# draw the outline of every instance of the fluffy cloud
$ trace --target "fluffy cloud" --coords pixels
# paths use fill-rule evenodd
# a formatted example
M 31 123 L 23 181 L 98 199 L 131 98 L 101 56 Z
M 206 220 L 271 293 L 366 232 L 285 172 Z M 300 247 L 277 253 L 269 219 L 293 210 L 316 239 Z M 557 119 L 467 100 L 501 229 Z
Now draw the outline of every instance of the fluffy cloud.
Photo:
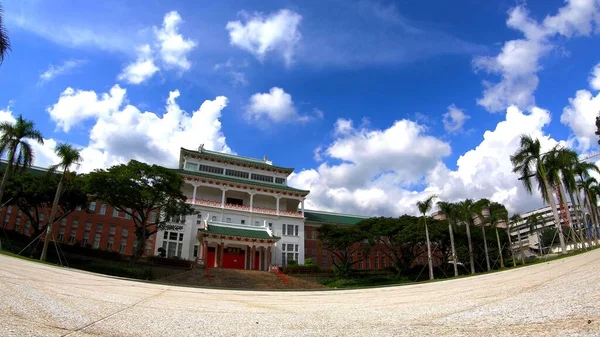
M 600 64 L 597 64 L 592 70 L 592 71 L 588 80 L 591 88 L 595 90 L 600 90 Z
M 185 39 L 178 31 L 179 25 L 183 22 L 181 16 L 175 11 L 171 11 L 165 15 L 161 29 L 155 29 L 155 33 L 160 47 L 160 57 L 167 68 L 174 67 L 183 70 L 190 70 L 191 64 L 187 56 L 196 46 L 196 42 L 190 39 Z
M 205 100 L 197 110 L 188 115 L 176 102 L 180 91 L 171 91 L 166 102 L 165 113 L 160 116 L 153 112 L 142 112 L 136 107 L 126 103 L 126 90 L 116 85 L 107 93 L 99 95 L 92 91 L 75 90 L 70 88 L 61 94 L 57 103 L 48 111 L 59 126 L 66 130 L 87 118 L 95 120 L 90 132 L 89 144 L 82 148 L 83 162 L 81 168 L 83 172 L 125 162 L 131 159 L 173 167 L 177 165 L 180 147 L 195 148 L 203 143 L 207 149 L 227 152 L 231 151 L 221 130 L 220 116 L 227 103 L 227 97 L 219 96 L 212 100 Z M 40 165 L 48 165 L 56 161 L 47 150 L 39 149 L 38 153 L 46 154 L 36 163 Z
M 118 76 L 118 80 L 125 81 L 131 84 L 139 84 L 145 81 L 153 76 L 160 69 L 155 65 L 152 53 L 151 46 L 146 44 L 138 48 L 138 57 L 135 62 L 128 65 Z
M 593 95 L 589 90 L 578 90 L 574 98 L 569 99 L 569 106 L 565 107 L 561 116 L 561 123 L 569 126 L 574 134 L 574 146 L 581 151 L 587 151 L 592 148 L 597 148 L 597 142 L 598 136 L 595 134 L 596 130 L 595 120 L 600 111 L 600 94 Z
M 526 110 L 536 104 L 533 94 L 537 87 L 539 81 L 537 73 L 540 69 L 540 59 L 548 53 L 553 47 L 551 39 L 557 35 L 561 35 L 569 38 L 576 35 L 588 35 L 592 33 L 594 24 L 599 23 L 600 13 L 596 0 L 570 0 L 564 7 L 560 8 L 555 16 L 547 16 L 541 24 L 530 17 L 528 11 L 522 6 L 518 6 L 510 10 L 506 25 L 523 33 L 526 38 L 507 41 L 498 55 L 494 57 L 478 57 L 474 59 L 473 64 L 476 71 L 482 70 L 501 76 L 499 83 L 484 82 L 485 89 L 482 97 L 476 102 L 491 112 L 500 112 L 510 105 L 515 105 Z
M 184 38 L 179 32 L 179 26 L 183 21 L 179 13 L 175 11 L 171 11 L 164 16 L 162 27 L 158 28 L 154 27 L 154 36 L 156 40 L 151 43 L 155 46 L 154 50 L 150 44 L 141 45 L 137 49 L 137 59 L 125 67 L 122 72 L 118 75 L 117 79 L 132 84 L 140 84 L 151 78 L 154 74 L 160 70 L 157 64 L 159 58 L 162 66 L 167 69 L 176 69 L 180 71 L 188 71 L 191 67 L 191 63 L 188 58 L 188 54 L 197 46 L 196 42 L 190 39 Z
M 447 112 L 443 114 L 443 122 L 445 130 L 449 133 L 456 133 L 461 131 L 465 121 L 471 117 L 465 113 L 454 105 L 449 105 Z
M 251 96 L 249 104 L 246 113 L 247 118 L 254 120 L 266 118 L 276 123 L 293 121 L 297 119 L 297 113 L 291 95 L 287 93 L 282 89 L 277 87 L 272 87 L 268 93 L 257 93 Z
M 84 60 L 68 60 L 59 65 L 60 66 L 49 65 L 48 69 L 41 74 L 38 83 L 41 84 L 51 81 L 57 77 L 68 73 L 75 69 L 80 67 L 87 62 Z
M 522 212 L 542 205 L 538 194 L 531 196 L 526 193 L 512 168 L 509 157 L 518 149 L 521 134 L 527 134 L 539 138 L 545 151 L 558 143 L 549 137 L 541 130 L 550 123 L 550 112 L 535 107 L 527 114 L 512 106 L 506 110 L 506 120 L 499 123 L 494 130 L 486 131 L 481 142 L 478 146 L 459 157 L 456 170 L 450 170 L 441 160 L 451 152 L 447 143 L 426 134 L 423 126 L 408 120 L 396 121 L 389 129 L 375 130 L 365 128 L 355 129 L 349 120 L 338 120 L 335 126 L 337 137 L 326 149 L 319 150 L 319 154 L 326 162 L 315 169 L 303 170 L 290 176 L 289 185 L 310 189 L 306 207 L 327 210 L 333 210 L 357 214 L 397 216 L 406 213 L 417 214 L 416 202 L 436 193 L 442 200 L 456 201 L 468 198 L 486 198 L 506 204 L 511 212 Z
M 242 12 L 246 22 L 236 21 L 231 21 L 227 23 L 226 28 L 229 33 L 230 43 L 235 46 L 254 54 L 261 62 L 269 52 L 277 52 L 282 56 L 286 64 L 290 64 L 293 60 L 294 53 L 297 45 L 301 39 L 301 34 L 299 28 L 302 18 L 300 14 L 290 10 L 284 9 L 266 16 L 262 13 L 256 13 L 252 15 Z

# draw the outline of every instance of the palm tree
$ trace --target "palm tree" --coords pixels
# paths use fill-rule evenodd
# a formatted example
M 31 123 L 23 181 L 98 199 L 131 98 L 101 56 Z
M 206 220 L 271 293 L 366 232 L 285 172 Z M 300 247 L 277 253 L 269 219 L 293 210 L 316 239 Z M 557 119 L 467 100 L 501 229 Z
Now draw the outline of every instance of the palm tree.
M 505 221 L 508 215 L 508 213 L 504 205 L 496 202 L 492 202 L 489 207 L 490 213 L 488 220 L 491 226 L 495 231 L 499 253 L 500 263 L 501 268 L 504 268 L 504 264 L 501 241 L 498 230 L 498 225 L 503 222 L 508 225 L 508 221 Z
M 3 14 L 3 10 L 1 4 L 0 5 L 0 64 L 2 64 L 4 60 L 5 57 L 11 49 L 10 40 L 9 42 L 8 34 L 5 28 L 4 23 Z
M 475 274 L 475 269 L 473 252 L 471 235 L 470 230 L 470 224 L 473 220 L 474 208 L 474 203 L 472 199 L 467 199 L 458 203 L 458 210 L 460 213 L 460 215 L 465 224 L 468 244 L 468 249 L 469 253 L 471 274 Z
M 590 172 L 595 172 L 600 173 L 600 169 L 594 164 L 582 161 L 577 161 L 574 166 L 573 171 L 577 178 L 576 184 L 578 189 L 576 195 L 579 206 L 580 205 L 582 213 L 582 217 L 584 218 L 584 228 L 586 228 L 587 233 L 586 237 L 588 241 L 588 246 L 592 247 L 591 246 L 591 238 L 589 229 L 587 225 L 588 223 L 586 218 L 585 220 L 585 213 L 583 210 L 584 206 L 591 212 L 589 205 L 585 203 L 587 199 L 586 195 L 589 194 L 587 190 L 583 188 L 584 183 L 586 179 L 590 177 Z M 590 218 L 597 226 L 598 224 L 595 217 L 590 213 Z M 584 195 L 584 202 L 581 201 L 581 191 Z
M 53 174 L 57 169 L 62 168 L 62 173 L 61 178 L 58 184 L 48 222 L 44 244 L 40 260 L 45 262 L 50 237 L 52 234 L 52 227 L 56 214 L 60 197 L 62 193 L 63 186 L 63 182 L 69 173 L 69 168 L 77 164 L 82 161 L 80 150 L 75 148 L 71 145 L 63 143 L 58 143 L 55 148 L 55 152 L 60 159 L 60 163 L 55 165 L 50 168 L 50 174 Z
M 513 266 L 516 266 L 516 260 L 513 248 L 511 234 L 511 224 L 510 220 L 508 216 L 508 211 L 501 213 L 502 220 L 506 225 L 507 234 L 509 242 L 509 246 L 513 262 Z
M 534 232 L 537 238 L 539 246 L 540 252 L 543 256 L 543 244 L 540 236 L 540 232 L 537 228 L 541 223 L 542 227 L 544 225 L 544 221 L 542 217 L 538 214 L 531 214 L 527 219 L 527 223 L 529 226 L 529 230 L 530 234 Z
M 590 228 L 588 228 L 588 236 L 591 240 L 592 238 L 597 239 L 597 234 L 595 229 L 597 225 L 598 221 L 597 214 L 592 206 L 593 205 L 597 205 L 597 201 L 596 196 L 593 192 L 597 182 L 595 178 L 589 177 L 584 180 L 579 182 L 579 187 L 583 190 L 584 196 L 584 201 L 586 204 L 592 223 Z
M 584 249 L 584 240 L 582 228 L 585 223 L 581 209 L 581 205 L 577 183 L 576 174 L 577 176 L 577 168 L 579 164 L 578 156 L 573 150 L 563 149 L 563 156 L 565 156 L 565 166 L 561 171 L 564 186 L 570 198 L 572 208 L 575 212 L 576 221 L 578 225 L 577 227 L 581 243 L 581 248 Z M 587 163 L 585 163 L 587 168 L 587 164 L 591 165 L 597 169 L 596 165 Z M 575 200 L 574 195 L 577 195 L 577 200 Z M 571 229 L 575 230 L 575 226 Z
M 426 199 L 427 200 L 417 202 L 417 206 L 421 214 L 422 214 L 425 226 L 426 237 L 427 251 L 428 256 L 429 278 L 430 280 L 434 279 L 432 261 L 431 247 L 430 243 L 427 223 L 426 218 L 426 213 L 431 210 L 433 204 L 433 200 L 437 196 L 433 195 Z
M 543 200 L 550 204 L 554 217 L 555 223 L 557 227 L 561 246 L 562 254 L 567 254 L 566 246 L 556 204 L 548 178 L 548 174 L 544 165 L 544 158 L 542 158 L 541 145 L 538 139 L 533 140 L 530 136 L 522 135 L 520 141 L 520 148 L 510 158 L 513 165 L 513 172 L 520 174 L 524 186 L 528 193 L 532 194 L 532 177 L 534 177 L 538 185 Z
M 0 123 L 0 154 L 5 155 L 8 151 L 7 166 L 0 185 L 0 200 L 2 200 L 5 189 L 9 179 L 15 170 L 20 169 L 24 169 L 30 167 L 34 159 L 34 154 L 30 144 L 25 139 L 31 139 L 37 141 L 40 145 L 44 142 L 41 133 L 35 127 L 34 122 L 23 119 L 22 115 L 19 115 L 14 123 L 6 122 Z
M 448 222 L 448 227 L 450 236 L 451 244 L 451 248 L 453 263 L 455 277 L 458 276 L 457 256 L 455 247 L 454 234 L 452 225 L 456 220 L 456 205 L 452 203 L 440 201 L 436 204 L 445 217 Z
M 487 240 L 485 232 L 485 227 L 488 220 L 490 209 L 489 210 L 490 201 L 487 199 L 481 199 L 476 202 L 474 207 L 476 219 L 480 222 L 481 227 L 484 246 L 484 250 L 486 261 L 487 271 L 491 271 L 491 268 L 487 243 Z
M 524 264 L 524 257 L 522 253 L 522 247 L 520 230 L 517 226 L 517 237 L 519 242 L 518 247 L 519 257 L 521 260 L 522 264 Z M 523 220 L 520 214 L 516 213 L 510 218 L 510 223 L 512 223 L 513 224 L 509 226 L 514 226 L 519 224 L 519 223 L 523 221 Z M 514 253 L 513 256 L 513 262 L 515 266 L 516 264 L 514 260 Z M 509 240 L 510 238 L 510 230 L 509 232 Z M 510 242 L 511 246 L 512 248 L 512 242 L 511 244 Z

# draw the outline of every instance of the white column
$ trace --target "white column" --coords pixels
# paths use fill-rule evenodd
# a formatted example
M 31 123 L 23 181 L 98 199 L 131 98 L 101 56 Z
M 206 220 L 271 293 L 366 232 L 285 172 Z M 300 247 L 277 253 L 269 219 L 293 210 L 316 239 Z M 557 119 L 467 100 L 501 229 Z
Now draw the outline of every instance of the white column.
M 253 210 L 253 195 L 254 195 L 253 193 L 249 193 L 250 195 L 250 212 L 254 211 Z
M 193 191 L 192 200 L 194 204 L 196 202 L 196 198 L 197 186 L 199 186 L 194 184 L 193 187 Z
M 225 201 L 226 189 L 222 189 L 222 203 L 221 207 L 224 208 L 225 204 Z
M 280 209 L 279 211 L 280 205 L 280 198 L 278 195 L 276 198 L 276 215 L 280 216 L 279 215 Z
M 302 217 L 304 217 L 304 197 L 301 201 L 301 207 L 302 213 Z

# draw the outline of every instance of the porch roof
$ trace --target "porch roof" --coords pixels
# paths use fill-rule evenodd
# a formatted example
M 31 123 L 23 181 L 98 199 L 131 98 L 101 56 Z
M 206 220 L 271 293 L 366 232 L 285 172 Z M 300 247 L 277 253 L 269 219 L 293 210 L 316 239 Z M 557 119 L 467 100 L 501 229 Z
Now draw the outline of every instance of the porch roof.
M 245 229 L 237 227 L 233 227 L 216 225 L 209 223 L 208 228 L 200 232 L 202 233 L 212 235 L 216 235 L 237 237 L 257 239 L 272 240 L 278 241 L 281 237 L 272 236 L 265 230 L 259 228 L 255 229 Z

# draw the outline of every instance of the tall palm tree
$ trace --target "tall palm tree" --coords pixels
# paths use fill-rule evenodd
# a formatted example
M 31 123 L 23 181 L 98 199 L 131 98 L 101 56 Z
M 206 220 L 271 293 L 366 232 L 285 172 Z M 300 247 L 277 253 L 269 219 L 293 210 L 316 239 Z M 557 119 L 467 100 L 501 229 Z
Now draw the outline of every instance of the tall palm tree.
M 520 174 L 524 186 L 528 193 L 532 193 L 533 184 L 532 179 L 534 176 L 537 183 L 543 200 L 550 204 L 554 217 L 555 223 L 558 229 L 561 246 L 562 254 L 567 254 L 566 246 L 556 204 L 548 178 L 547 172 L 544 166 L 544 159 L 541 152 L 541 145 L 538 139 L 533 140 L 530 136 L 522 135 L 520 141 L 520 147 L 510 158 L 513 165 L 513 172 Z
M 437 196 L 433 195 L 426 199 L 427 200 L 417 202 L 417 206 L 419 210 L 423 217 L 423 220 L 425 225 L 426 239 L 428 259 L 429 274 L 429 278 L 431 281 L 434 277 L 433 272 L 431 248 L 426 217 L 426 213 L 430 211 L 433 205 L 433 200 Z
M 588 225 L 587 219 L 585 219 L 585 213 L 583 210 L 584 207 L 588 209 L 588 212 L 591 212 L 589 205 L 584 202 L 588 199 L 585 196 L 589 193 L 583 187 L 585 180 L 590 177 L 590 172 L 600 173 L 600 169 L 594 164 L 582 161 L 577 161 L 574 166 L 573 170 L 575 174 L 577 179 L 576 183 L 578 188 L 577 190 L 576 197 L 581 208 L 582 214 L 583 219 L 584 217 L 584 227 L 587 233 L 586 238 L 588 241 L 588 246 L 591 246 L 591 240 L 590 231 Z M 595 225 L 598 225 L 597 219 L 590 214 L 590 218 Z M 583 192 L 584 198 L 583 203 L 581 200 L 581 192 Z
M 66 178 L 68 179 L 69 169 L 83 160 L 79 149 L 74 148 L 72 145 L 64 143 L 58 143 L 55 148 L 55 152 L 60 159 L 60 163 L 56 164 L 49 169 L 51 175 L 58 169 L 62 169 L 61 178 L 57 187 L 52 207 L 48 221 L 47 229 L 43 248 L 40 260 L 45 262 L 50 237 L 52 234 L 52 227 L 56 214 L 60 197 L 62 193 L 63 185 Z
M 490 201 L 487 199 L 479 199 L 475 204 L 475 215 L 476 219 L 480 222 L 482 232 L 482 236 L 484 245 L 484 250 L 486 261 L 487 271 L 491 271 L 491 267 L 489 257 L 489 253 L 487 244 L 487 240 L 485 232 L 485 227 L 488 221 L 489 214 L 490 208 L 489 210 Z
M 470 225 L 473 220 L 474 210 L 474 203 L 472 199 L 467 199 L 458 203 L 458 210 L 461 217 L 466 227 L 466 232 L 467 236 L 470 264 L 471 274 L 475 274 L 475 268 L 473 252 L 472 242 L 470 230 Z
M 1 3 L 0 6 L 0 64 L 4 63 L 3 62 L 5 57 L 11 49 L 10 41 L 8 37 L 8 34 L 4 25 L 3 13 L 3 9 Z
M 596 196 L 593 192 L 594 188 L 597 184 L 596 178 L 589 177 L 584 180 L 579 182 L 579 185 L 582 190 L 584 194 L 584 201 L 586 204 L 590 217 L 592 221 L 591 227 L 588 227 L 588 237 L 591 239 L 597 239 L 597 234 L 595 229 L 598 223 L 598 218 L 595 209 L 592 205 L 597 205 L 597 200 Z
M 507 234 L 509 242 L 509 248 L 513 262 L 513 266 L 516 266 L 516 260 L 513 247 L 511 235 L 511 223 L 508 215 L 508 211 L 505 212 L 501 213 L 500 213 L 502 217 L 502 220 L 506 225 Z
M 9 179 L 16 169 L 24 169 L 30 167 L 34 159 L 34 154 L 30 144 L 26 140 L 31 139 L 38 142 L 39 144 L 43 144 L 43 138 L 40 131 L 37 130 L 33 122 L 28 120 L 23 119 L 22 115 L 19 115 L 14 123 L 6 122 L 0 123 L 0 155 L 7 154 L 7 166 L 0 184 L 0 200 L 2 200 L 5 189 Z
M 519 223 L 523 221 L 523 220 L 520 214 L 516 213 L 511 216 L 510 221 L 510 227 L 515 226 L 518 226 Z M 519 254 L 519 258 L 521 259 L 522 264 L 524 264 L 524 257 L 522 253 L 522 249 L 521 238 L 520 229 L 517 227 L 517 238 L 519 242 L 519 246 L 518 250 Z M 513 255 L 513 262 L 515 266 L 517 264 L 514 260 L 514 252 Z M 510 238 L 510 229 L 509 231 L 509 240 Z M 512 248 L 512 242 L 511 244 L 510 242 L 511 246 Z
M 448 222 L 448 227 L 450 236 L 451 244 L 451 250 L 453 262 L 454 272 L 455 277 L 458 276 L 458 271 L 456 250 L 455 245 L 453 228 L 452 224 L 456 221 L 457 212 L 456 211 L 456 205 L 452 203 L 441 201 L 437 202 L 438 207 L 445 217 Z
M 498 230 L 498 226 L 500 223 L 504 223 L 508 225 L 508 221 L 504 219 L 506 219 L 508 215 L 508 211 L 506 210 L 505 206 L 501 204 L 496 202 L 492 202 L 489 207 L 490 213 L 488 220 L 491 226 L 495 231 L 499 253 L 500 263 L 501 268 L 504 268 L 504 262 L 501 242 Z
M 573 150 L 563 149 L 563 156 L 565 156 L 565 166 L 561 171 L 564 186 L 569 196 L 572 207 L 575 213 L 575 220 L 578 225 L 572 228 L 573 230 L 577 229 L 581 242 L 581 248 L 584 248 L 584 240 L 582 227 L 585 223 L 583 216 L 584 213 L 581 210 L 582 206 L 580 202 L 579 193 L 577 183 L 577 168 L 579 164 L 579 160 L 577 155 Z M 594 164 L 590 164 L 594 167 L 597 168 Z M 574 195 L 577 195 L 577 201 L 574 196 Z
M 600 223 L 600 211 L 599 211 L 597 206 L 598 202 L 598 197 L 600 194 L 600 186 L 596 181 L 596 184 L 590 187 L 589 192 L 590 190 L 590 201 L 592 210 L 596 213 L 597 223 Z M 598 243 L 600 243 L 600 225 L 595 225 L 593 231 Z

